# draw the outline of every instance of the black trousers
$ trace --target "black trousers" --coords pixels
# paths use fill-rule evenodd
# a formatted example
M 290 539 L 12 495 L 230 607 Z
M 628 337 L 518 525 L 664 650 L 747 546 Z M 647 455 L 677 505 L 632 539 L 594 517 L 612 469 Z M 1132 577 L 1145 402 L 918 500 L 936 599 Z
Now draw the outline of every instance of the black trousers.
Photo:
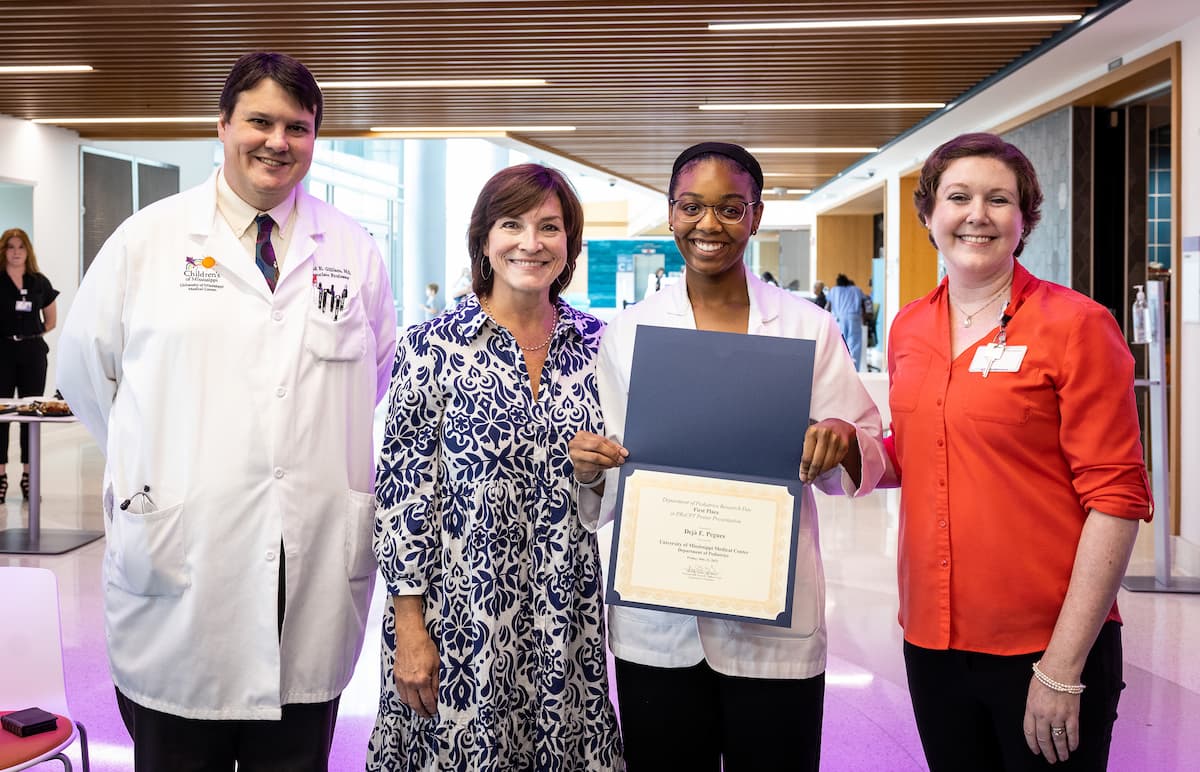
M 904 643 L 904 651 L 910 692 L 919 733 L 931 772 L 1018 772 L 1053 769 L 1057 772 L 1106 769 L 1120 693 L 1124 686 L 1122 678 L 1122 649 L 1119 623 L 1109 621 L 1103 626 L 1087 658 L 1080 680 L 1087 686 L 1080 699 L 1080 746 L 1066 761 L 1048 764 L 1042 755 L 1031 753 L 1024 738 L 1023 721 L 1033 662 L 1041 659 L 1041 653 L 1012 656 L 1000 656 L 954 650 L 930 650 Z
M 721 772 L 745 772 L 818 771 L 819 765 L 825 674 L 807 679 L 765 679 L 728 676 L 713 671 L 706 662 L 687 668 L 658 668 L 617 659 L 615 664 L 620 720 L 628 772 L 663 772 L 670 769 L 691 772 Z
M 204 720 L 184 718 L 146 708 L 130 700 L 117 689 L 117 699 L 123 721 L 134 742 L 135 772 L 233 772 L 235 765 L 238 772 L 327 772 L 339 698 L 321 703 L 283 705 L 281 720 Z
M 44 341 L 38 338 L 28 340 L 0 342 L 0 399 L 14 397 L 43 396 L 46 384 L 48 362 Z M 10 424 L 4 421 L 0 426 L 0 464 L 7 464 L 10 438 Z M 20 461 L 26 465 L 29 461 L 28 439 L 29 427 L 23 422 L 20 426 Z

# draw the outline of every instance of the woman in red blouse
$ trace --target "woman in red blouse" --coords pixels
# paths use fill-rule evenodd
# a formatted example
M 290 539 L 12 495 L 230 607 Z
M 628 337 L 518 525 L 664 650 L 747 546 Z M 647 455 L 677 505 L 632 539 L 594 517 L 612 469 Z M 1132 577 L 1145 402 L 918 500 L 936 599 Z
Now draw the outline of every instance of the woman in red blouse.
M 930 770 L 1038 770 L 1056 762 L 1070 769 L 1105 769 L 1122 679 L 1120 622 L 1114 600 L 1141 520 L 1152 514 L 1133 391 L 1133 361 L 1120 329 L 1107 309 L 1073 290 L 1033 277 L 1017 260 L 1040 215 L 1042 196 L 1034 170 L 1021 151 L 992 134 L 966 134 L 938 147 L 926 161 L 914 197 L 919 215 L 944 260 L 947 276 L 933 292 L 903 308 L 894 321 L 889 356 L 895 463 L 903 479 L 899 544 L 900 613 L 910 694 Z

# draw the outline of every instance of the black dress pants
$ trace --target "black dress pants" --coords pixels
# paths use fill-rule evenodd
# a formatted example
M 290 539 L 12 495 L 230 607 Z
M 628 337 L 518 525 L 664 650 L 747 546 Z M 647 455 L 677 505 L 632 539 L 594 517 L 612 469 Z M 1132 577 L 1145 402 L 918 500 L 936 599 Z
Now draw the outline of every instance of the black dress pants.
M 1053 770 L 1057 772 L 1105 771 L 1120 693 L 1123 688 L 1120 625 L 1112 620 L 1103 626 L 1087 658 L 1080 680 L 1087 686 L 1080 700 L 1080 746 L 1067 760 L 1049 764 L 1044 757 L 1029 750 L 1024 737 L 1023 720 L 1033 663 L 1041 658 L 1041 652 L 1024 655 L 1002 656 L 955 650 L 929 650 L 905 642 L 904 650 L 909 687 L 918 729 L 931 772 L 1017 772 Z
M 48 366 L 45 342 L 39 338 L 19 341 L 0 341 L 0 399 L 13 397 L 43 396 L 45 390 Z M 10 434 L 10 423 L 4 421 L 0 426 L 0 464 L 8 464 Z M 20 461 L 26 465 L 29 461 L 28 439 L 29 427 L 23 422 L 20 426 Z
M 117 698 L 122 718 L 134 742 L 135 772 L 233 772 L 236 766 L 238 772 L 327 772 L 339 698 L 320 703 L 283 705 L 281 720 L 205 720 L 184 718 L 150 709 L 135 703 L 117 690 Z
M 818 772 L 825 680 L 824 674 L 808 679 L 768 679 L 727 676 L 712 670 L 705 661 L 688 668 L 662 668 L 637 664 L 617 658 L 615 664 L 620 720 L 628 772 L 663 772 L 671 770 L 698 772 Z

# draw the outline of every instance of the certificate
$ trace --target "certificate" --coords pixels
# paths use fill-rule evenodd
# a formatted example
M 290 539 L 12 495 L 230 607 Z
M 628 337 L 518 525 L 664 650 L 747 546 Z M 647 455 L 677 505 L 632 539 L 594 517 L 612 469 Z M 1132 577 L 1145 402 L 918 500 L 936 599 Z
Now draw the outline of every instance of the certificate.
M 800 495 L 790 485 L 706 474 L 702 476 L 629 464 L 630 470 L 622 472 L 620 520 L 610 569 L 609 602 L 667 611 L 679 611 L 774 625 L 790 625 Z
M 795 554 L 803 495 L 798 476 L 809 415 L 815 341 L 647 326 L 640 326 L 636 332 L 623 443 L 631 453 L 619 476 L 607 602 L 681 613 L 706 615 L 780 626 L 790 626 Z

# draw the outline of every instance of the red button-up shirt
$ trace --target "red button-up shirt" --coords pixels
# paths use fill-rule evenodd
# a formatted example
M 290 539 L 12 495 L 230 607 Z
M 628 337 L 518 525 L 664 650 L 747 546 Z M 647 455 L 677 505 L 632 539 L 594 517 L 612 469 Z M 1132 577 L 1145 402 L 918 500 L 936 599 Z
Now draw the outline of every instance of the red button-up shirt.
M 1118 517 L 1151 519 L 1152 507 L 1133 392 L 1133 358 L 1113 317 L 1105 308 L 1079 293 L 1034 277 L 1017 263 L 1008 307 L 1007 346 L 1028 346 L 1018 372 L 968 372 L 977 348 L 995 339 L 1000 327 L 951 361 L 947 282 L 900 311 L 893 324 L 889 354 L 890 396 L 896 457 L 902 476 L 899 551 L 900 620 L 907 641 L 923 648 L 967 650 L 1007 656 L 1045 650 L 1064 600 L 1084 522 L 1091 509 Z M 1108 618 L 1118 619 L 1115 602 Z

